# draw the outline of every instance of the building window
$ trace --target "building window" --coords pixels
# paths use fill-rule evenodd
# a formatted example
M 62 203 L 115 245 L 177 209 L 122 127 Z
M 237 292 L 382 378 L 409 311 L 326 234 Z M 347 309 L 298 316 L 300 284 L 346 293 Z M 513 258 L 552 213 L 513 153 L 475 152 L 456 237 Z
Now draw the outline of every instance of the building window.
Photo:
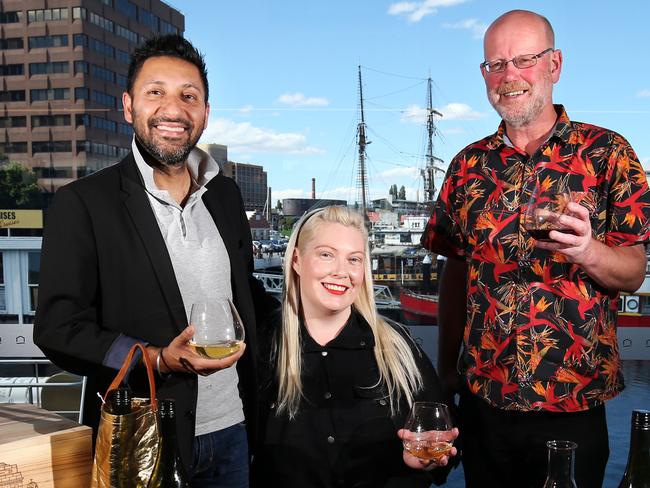
M 81 7 L 74 7 L 73 10 L 73 19 L 79 19 L 86 20 L 87 16 L 87 11 L 85 8 Z
M 158 32 L 159 28 L 159 18 L 154 14 L 146 10 L 147 9 L 140 8 L 139 15 L 139 21 L 149 27 L 152 31 Z
M 77 153 L 84 152 L 90 153 L 91 151 L 90 141 L 80 140 L 77 141 L 76 149 Z
M 0 39 L 0 50 L 23 49 L 24 44 L 22 38 L 9 38 L 5 39 Z
M 12 102 L 25 101 L 26 99 L 25 90 L 9 90 L 7 91 L 0 91 L 0 102 Z
M 91 23 L 109 32 L 114 33 L 114 23 L 110 20 L 102 16 L 91 11 L 88 16 Z
M 27 153 L 27 142 L 6 142 L 4 143 L 0 143 L 0 152 L 7 154 L 11 154 L 18 153 L 22 154 Z
M 8 116 L 6 117 L 0 117 L 0 128 L 26 127 L 26 116 Z
M 117 132 L 117 123 L 114 121 L 99 117 L 92 117 L 92 124 L 93 128 L 104 130 L 115 133 Z
M 84 61 L 76 60 L 78 61 L 74 61 L 74 73 L 76 74 L 81 73 L 88 74 L 88 63 Z
M 75 122 L 76 126 L 89 126 L 90 124 L 90 116 L 87 114 L 76 114 L 75 118 Z
M 125 88 L 127 87 L 127 77 L 118 73 L 117 76 L 117 83 L 120 87 Z
M 123 158 L 127 156 L 129 154 L 130 150 L 130 148 L 119 147 L 118 150 L 118 156 L 119 158 Z
M 69 61 L 61 61 L 63 62 L 30 63 L 29 66 L 30 75 L 55 74 L 63 74 L 69 72 Z
M 178 29 L 170 23 L 167 22 L 161 19 L 160 20 L 160 33 L 163 34 L 176 34 L 178 33 Z
M 138 34 L 131 30 L 116 23 L 116 28 L 115 32 L 117 35 L 126 39 L 130 42 L 134 44 L 138 44 Z
M 128 0 L 116 0 L 115 9 L 131 19 L 137 19 L 137 8 L 135 4 Z
M 10 12 L 0 12 L 0 24 L 17 23 L 21 22 L 23 14 L 22 11 L 12 11 Z
M 62 47 L 68 45 L 68 35 L 51 35 L 49 36 L 33 36 L 29 37 L 28 41 L 29 49 L 43 48 Z
M 131 63 L 130 62 L 130 55 L 128 52 L 118 49 L 117 52 L 117 60 L 122 63 L 127 64 Z
M 112 157 L 117 157 L 117 147 L 107 144 L 92 142 L 91 145 L 93 154 Z
M 35 312 L 38 301 L 38 288 L 40 268 L 40 252 L 28 252 L 28 279 L 30 312 Z
M 124 123 L 120 123 L 119 126 L 119 133 L 130 137 L 133 135 L 133 129 L 131 125 L 129 124 Z
M 76 87 L 75 90 L 75 100 L 89 100 L 90 98 L 89 96 L 89 92 L 88 88 L 84 87 Z
M 84 34 L 74 34 L 73 39 L 73 43 L 74 47 L 78 46 L 82 46 L 87 47 L 88 45 L 88 36 Z
M 92 75 L 97 78 L 102 79 L 111 83 L 115 83 L 115 72 L 109 69 L 93 64 L 92 67 Z
M 40 115 L 31 117 L 31 124 L 33 128 L 37 127 L 52 126 L 70 126 L 71 117 L 70 115 L 62 114 L 57 114 L 55 115 Z
M 97 90 L 92 90 L 92 101 L 102 105 L 108 106 L 113 108 L 117 108 L 117 99 L 116 97 Z
M 71 141 L 33 141 L 32 144 L 32 153 L 38 153 L 43 152 L 47 153 L 56 152 L 71 152 Z
M 28 13 L 28 22 L 34 22 L 64 20 L 68 18 L 68 8 L 55 8 L 51 9 L 29 10 Z
M 0 76 L 13 76 L 24 75 L 24 64 L 9 64 L 5 65 L 0 65 Z
M 89 41 L 90 47 L 94 50 L 106 56 L 111 58 L 115 58 L 115 48 L 112 46 L 96 39 L 91 37 Z
M 55 88 L 51 89 L 38 89 L 30 90 L 30 97 L 32 102 L 38 101 L 59 100 L 68 100 L 70 90 L 67 88 Z

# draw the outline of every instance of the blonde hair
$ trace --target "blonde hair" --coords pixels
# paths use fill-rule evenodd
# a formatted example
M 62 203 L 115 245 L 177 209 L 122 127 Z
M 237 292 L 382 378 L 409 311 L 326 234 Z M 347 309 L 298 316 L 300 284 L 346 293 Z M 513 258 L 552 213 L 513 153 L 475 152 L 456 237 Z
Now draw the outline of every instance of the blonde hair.
M 293 269 L 292 262 L 295 249 L 303 251 L 307 243 L 311 241 L 319 227 L 325 223 L 336 223 L 357 229 L 362 235 L 365 242 L 364 282 L 352 306 L 369 325 L 375 340 L 374 353 L 379 372 L 378 384 L 385 385 L 390 402 L 391 414 L 395 414 L 399 407 L 400 400 L 405 397 L 410 407 L 414 398 L 414 394 L 422 388 L 422 378 L 408 341 L 377 314 L 372 279 L 368 243 L 368 235 L 363 218 L 359 213 L 342 206 L 329 206 L 308 213 L 301 218 L 295 226 L 285 254 L 284 275 L 284 285 L 281 334 L 275 345 L 277 353 L 278 405 L 278 412 L 287 412 L 291 418 L 297 414 L 303 394 L 301 378 L 302 362 L 300 328 L 300 292 L 298 275 Z

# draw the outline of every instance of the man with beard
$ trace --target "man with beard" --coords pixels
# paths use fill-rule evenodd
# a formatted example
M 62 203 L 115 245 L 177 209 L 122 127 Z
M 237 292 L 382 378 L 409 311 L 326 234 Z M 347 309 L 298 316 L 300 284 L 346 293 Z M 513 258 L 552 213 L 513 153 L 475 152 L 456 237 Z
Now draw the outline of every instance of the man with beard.
M 176 34 L 152 38 L 133 52 L 128 74 L 127 90 L 123 95 L 124 117 L 135 129 L 130 153 L 119 163 L 59 189 L 48 212 L 42 252 L 40 294 L 33 340 L 55 364 L 69 371 L 88 377 L 84 422 L 96 428 L 101 404 L 94 392 L 104 393 L 131 346 L 137 342 L 146 343 L 149 359 L 156 365 L 159 398 L 175 398 L 180 454 L 194 486 L 248 487 L 248 443 L 244 423 L 246 419 L 250 441 L 254 440 L 256 412 L 255 354 L 243 354 L 246 347 L 255 349 L 255 312 L 272 303 L 252 275 L 252 244 L 239 190 L 232 180 L 223 176 L 213 158 L 195 146 L 207 124 L 209 111 L 207 73 L 202 55 L 187 41 Z M 194 328 L 187 323 L 192 303 L 211 303 L 233 299 L 246 329 L 246 345 L 226 359 L 204 359 L 188 346 Z M 129 381 L 134 393 L 147 396 L 143 368 L 133 368 Z
M 552 104 L 552 87 L 559 79 L 563 60 L 561 50 L 555 49 L 553 29 L 547 19 L 532 12 L 516 10 L 504 14 L 491 24 L 484 37 L 484 62 L 480 65 L 490 102 L 503 119 L 496 133 L 464 148 L 451 163 L 422 242 L 426 248 L 448 257 L 440 288 L 440 332 L 438 373 L 449 394 L 460 393 L 462 451 L 467 487 L 542 487 L 546 468 L 546 442 L 555 438 L 576 442 L 576 485 L 590 488 L 601 487 L 609 451 L 604 403 L 624 389 L 616 338 L 616 312 L 618 292 L 636 290 L 644 279 L 646 260 L 644 245 L 650 237 L 650 192 L 639 160 L 623 136 L 602 128 L 570 120 L 562 105 Z M 574 197 L 559 220 L 562 231 L 552 230 L 544 242 L 526 232 L 523 221 L 536 186 Z

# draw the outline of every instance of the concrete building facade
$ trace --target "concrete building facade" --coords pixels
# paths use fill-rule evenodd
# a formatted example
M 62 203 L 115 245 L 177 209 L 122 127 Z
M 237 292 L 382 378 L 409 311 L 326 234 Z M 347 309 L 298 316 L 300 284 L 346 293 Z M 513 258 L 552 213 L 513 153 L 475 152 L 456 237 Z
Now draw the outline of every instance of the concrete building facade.
M 123 119 L 121 95 L 125 91 L 130 53 L 142 41 L 156 34 L 184 32 L 184 15 L 159 0 L 0 0 L 0 54 L 2 58 L 0 77 L 0 152 L 6 159 L 23 163 L 35 170 L 41 189 L 52 192 L 65 183 L 119 161 L 130 149 L 133 128 Z

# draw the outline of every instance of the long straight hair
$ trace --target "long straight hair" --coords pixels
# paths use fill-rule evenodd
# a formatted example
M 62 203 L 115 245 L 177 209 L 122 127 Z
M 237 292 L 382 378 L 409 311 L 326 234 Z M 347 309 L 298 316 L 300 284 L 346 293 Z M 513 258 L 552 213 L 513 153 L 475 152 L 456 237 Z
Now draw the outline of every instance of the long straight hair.
M 278 404 L 277 413 L 286 412 L 291 418 L 297 414 L 303 394 L 301 377 L 302 363 L 300 327 L 300 285 L 299 278 L 292 265 L 295 250 L 302 252 L 322 225 L 328 223 L 336 223 L 357 229 L 365 240 L 364 281 L 352 306 L 369 325 L 375 340 L 374 354 L 379 372 L 378 385 L 382 384 L 386 387 L 392 416 L 398 411 L 400 400 L 405 397 L 410 407 L 413 402 L 414 394 L 422 388 L 422 378 L 409 343 L 401 334 L 377 315 L 371 271 L 368 237 L 363 218 L 359 213 L 342 206 L 329 206 L 308 213 L 298 221 L 290 238 L 285 255 L 283 304 L 281 333 L 275 345 L 277 353 Z

